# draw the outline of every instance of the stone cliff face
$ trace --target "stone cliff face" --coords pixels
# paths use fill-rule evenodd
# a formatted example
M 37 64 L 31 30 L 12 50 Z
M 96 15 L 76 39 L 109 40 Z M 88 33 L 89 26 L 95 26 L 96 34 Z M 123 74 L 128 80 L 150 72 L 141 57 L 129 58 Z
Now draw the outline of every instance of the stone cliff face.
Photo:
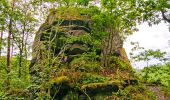
M 76 98 L 79 100 L 89 99 L 88 95 L 95 99 L 101 92 L 105 92 L 102 98 L 112 95 L 112 91 L 117 91 L 125 85 L 130 83 L 132 81 L 128 81 L 131 77 L 131 67 L 125 51 L 122 47 L 123 45 L 123 40 L 116 38 L 120 36 L 116 36 L 115 43 L 112 45 L 109 44 L 108 48 L 112 47 L 118 48 L 112 51 L 113 56 L 115 56 L 119 59 L 114 58 L 108 62 L 112 62 L 112 67 L 107 68 L 102 66 L 100 60 L 102 60 L 100 57 L 101 54 L 105 54 L 102 48 L 95 50 L 95 54 L 90 57 L 88 54 L 94 53 L 92 40 L 91 39 L 92 23 L 89 16 L 81 14 L 78 10 L 67 11 L 59 12 L 55 10 L 50 13 L 47 19 L 44 24 L 42 24 L 38 31 L 37 31 L 33 46 L 33 51 L 32 56 L 33 58 L 31 62 L 30 67 L 31 78 L 32 82 L 38 85 L 45 84 L 51 84 L 50 91 L 50 95 L 58 100 L 62 100 L 63 98 L 67 98 L 68 100 L 72 100 L 70 95 L 74 95 L 73 100 Z M 57 90 L 61 85 L 61 88 L 58 93 L 53 93 Z M 46 79 L 47 82 L 42 83 L 44 82 L 40 79 Z M 119 66 L 124 63 L 123 68 Z M 114 38 L 113 33 L 110 37 Z M 104 40 L 108 41 L 109 37 Z M 46 90 L 48 88 L 42 87 Z M 94 56 L 98 56 L 95 59 Z M 84 93 L 86 90 L 87 94 Z M 85 56 L 81 56 L 85 54 Z M 119 78 L 123 78 L 119 80 Z
M 73 16 L 69 18 L 67 16 L 65 17 L 60 18 L 61 16 L 56 13 L 58 11 L 54 11 L 50 13 L 45 23 L 41 25 L 41 26 L 37 32 L 35 38 L 33 46 L 33 52 L 32 54 L 33 58 L 30 68 L 32 71 L 32 73 L 34 68 L 33 66 L 37 64 L 40 64 L 38 63 L 42 61 L 40 60 L 46 59 L 46 54 L 42 54 L 45 52 L 48 50 L 49 50 L 49 52 L 54 54 L 56 56 L 60 55 L 62 53 L 67 56 L 75 56 L 79 54 L 81 54 L 85 52 L 90 51 L 92 45 L 90 43 L 86 43 L 80 39 L 74 40 L 76 41 L 71 41 L 70 43 L 66 43 L 68 38 L 72 37 L 74 38 L 89 34 L 90 34 L 91 30 L 90 25 L 91 24 L 89 20 L 86 20 L 86 15 L 79 15 L 80 16 L 78 17 L 74 17 L 78 15 Z M 64 60 L 70 60 L 71 58 L 70 59 L 66 59 Z M 66 62 L 68 61 L 64 61 Z

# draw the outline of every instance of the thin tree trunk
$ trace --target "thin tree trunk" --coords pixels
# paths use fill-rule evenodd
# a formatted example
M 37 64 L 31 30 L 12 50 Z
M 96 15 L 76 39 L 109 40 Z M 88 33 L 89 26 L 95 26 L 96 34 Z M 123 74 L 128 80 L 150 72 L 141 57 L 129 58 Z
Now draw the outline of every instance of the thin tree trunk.
M 0 58 L 2 55 L 2 46 L 3 42 L 2 44 L 3 38 L 3 29 L 0 35 Z
M 110 67 L 111 61 L 111 57 L 113 56 L 114 52 L 116 52 L 121 48 L 123 47 L 123 41 L 118 33 L 118 31 L 117 31 L 112 28 L 108 28 L 107 31 L 109 33 L 107 37 L 104 39 L 102 45 L 103 43 L 102 47 L 103 45 L 102 50 L 102 57 L 101 62 L 103 67 Z
M 24 42 L 25 30 L 25 26 L 24 24 L 24 29 L 23 29 L 21 41 L 20 47 L 19 50 L 20 48 L 19 61 L 19 77 L 18 75 L 19 79 L 21 76 L 21 72 L 22 64 L 23 54 L 24 46 Z
M 6 84 L 7 85 L 7 89 L 9 89 L 10 83 L 10 74 L 9 76 L 10 72 L 10 53 L 11 49 L 10 51 L 11 45 L 11 41 L 12 27 L 12 20 L 10 19 L 9 27 L 8 28 L 9 32 L 8 32 L 7 45 L 8 43 L 7 48 L 7 69 L 6 67 L 7 71 L 7 76 L 8 74 Z
M 20 78 L 21 77 L 21 73 L 22 63 L 22 50 L 20 50 L 19 59 L 19 70 L 18 74 L 19 72 L 18 77 Z
M 11 89 L 10 88 L 10 70 L 11 72 L 10 63 L 10 58 L 11 54 L 10 56 L 11 49 L 10 51 L 11 47 L 11 42 L 12 28 L 12 17 L 11 19 L 12 15 L 8 16 L 10 17 L 10 21 L 8 27 L 8 32 L 7 45 L 7 69 L 6 67 L 7 71 L 7 78 L 6 82 L 7 90 Z M 15 0 L 12 1 L 12 6 L 11 10 L 13 13 L 14 10 Z
M 11 48 L 10 53 L 10 59 L 12 59 L 14 48 L 13 37 L 11 36 L 10 42 L 11 40 L 10 45 L 11 43 L 11 47 L 10 50 Z M 11 33 L 11 35 L 12 35 L 12 34 Z
M 162 9 L 161 12 L 163 19 L 169 23 L 170 23 L 170 18 L 169 18 L 166 16 L 164 11 Z

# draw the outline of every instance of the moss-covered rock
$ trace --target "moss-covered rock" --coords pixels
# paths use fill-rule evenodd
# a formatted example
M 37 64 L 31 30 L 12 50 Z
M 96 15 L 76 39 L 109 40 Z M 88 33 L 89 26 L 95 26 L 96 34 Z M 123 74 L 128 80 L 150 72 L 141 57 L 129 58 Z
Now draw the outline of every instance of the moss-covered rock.
M 36 85 L 40 85 L 42 89 L 46 92 L 46 90 L 50 91 L 50 96 L 57 100 L 65 100 L 63 99 L 70 100 L 85 100 L 91 98 L 95 100 L 100 98 L 101 100 L 108 96 L 111 96 L 113 91 L 114 93 L 125 86 L 126 82 L 125 80 L 129 80 L 131 66 L 129 62 L 125 51 L 122 47 L 123 41 L 117 41 L 121 44 L 115 43 L 118 48 L 120 49 L 117 54 L 112 55 L 120 60 L 119 64 L 115 62 L 118 61 L 111 58 L 110 60 L 114 65 L 110 68 L 103 68 L 100 61 L 101 57 L 102 48 L 99 46 L 95 47 L 94 39 L 92 36 L 92 30 L 93 24 L 91 18 L 92 13 L 84 13 L 85 9 L 83 8 L 60 8 L 56 10 L 52 10 L 45 22 L 39 29 L 36 34 L 33 46 L 32 60 L 30 66 L 31 79 Z M 108 71 L 109 73 L 104 74 Z M 48 87 L 50 83 L 50 87 Z
M 120 87 L 121 87 L 123 83 L 119 81 L 107 81 L 109 82 L 97 83 L 93 83 L 82 85 L 81 88 L 83 90 L 92 90 L 105 88 L 110 87 L 114 87 L 117 88 L 113 91 L 117 91 L 119 88 Z M 112 88 L 110 88 L 110 89 L 111 89 Z M 108 91 L 108 90 L 107 89 L 107 91 Z
M 53 86 L 53 84 L 57 84 L 58 85 L 64 83 L 68 83 L 69 82 L 69 78 L 66 76 L 59 76 L 61 77 L 54 78 L 49 81 L 51 85 L 52 84 Z

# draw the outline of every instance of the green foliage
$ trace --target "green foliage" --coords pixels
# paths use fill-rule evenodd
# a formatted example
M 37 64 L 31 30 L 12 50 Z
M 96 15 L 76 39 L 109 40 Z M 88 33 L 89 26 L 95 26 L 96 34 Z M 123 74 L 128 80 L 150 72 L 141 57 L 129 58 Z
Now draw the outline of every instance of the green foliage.
M 55 2 L 59 4 L 61 8 L 61 6 L 64 6 L 68 7 L 73 6 L 84 6 L 84 7 L 88 6 L 90 1 L 94 1 L 92 0 L 43 0 L 46 2 L 50 2 L 54 3 Z
M 156 97 L 153 93 L 148 90 L 143 86 L 141 85 L 137 86 L 133 86 L 132 85 L 128 86 L 124 89 L 120 89 L 119 91 L 115 93 L 114 91 L 113 94 L 114 95 L 118 97 L 116 98 L 119 98 L 123 100 L 155 100 L 156 98 Z
M 138 55 L 133 57 L 133 59 L 135 59 L 137 61 L 143 61 L 141 60 L 146 61 L 153 59 L 154 58 L 159 60 L 160 61 L 167 60 L 163 57 L 166 55 L 166 52 L 162 52 L 158 49 L 159 50 L 154 50 L 150 49 L 148 50 L 144 50 L 144 51 L 139 53 Z
M 87 32 L 86 34 L 78 36 L 79 37 L 75 36 L 65 37 L 66 43 L 70 44 L 69 43 L 71 44 L 75 42 L 82 42 L 86 44 L 88 44 L 92 43 L 92 38 Z
M 106 24 L 111 25 L 113 25 L 113 28 L 117 30 L 118 27 L 119 29 L 119 34 L 124 34 L 120 36 L 125 37 L 130 34 L 131 34 L 135 31 L 137 31 L 136 25 L 136 21 L 139 21 L 140 22 L 142 12 L 139 10 L 142 9 L 143 8 L 139 6 L 139 4 L 132 0 L 124 1 L 126 0 L 121 1 L 111 0 L 101 0 L 101 5 L 102 5 L 104 9 L 108 9 L 104 12 L 103 12 L 106 17 L 105 19 L 107 19 Z M 137 8 L 138 10 L 136 10 Z M 128 13 L 127 11 L 128 9 Z
M 113 63 L 112 64 L 111 69 L 114 68 L 118 68 L 123 71 L 124 70 L 131 70 L 129 68 L 131 67 L 127 64 L 130 64 L 120 58 L 115 56 L 113 56 L 109 59 L 112 59 Z
M 2 0 L 1 2 L 0 0 L 0 8 L 1 10 L 0 15 L 1 13 L 0 20 L 0 30 L 2 30 L 6 27 L 3 25 L 7 24 L 5 22 L 7 11 L 8 13 L 8 9 L 9 5 L 7 1 L 6 0 Z
M 100 57 L 100 55 L 96 54 L 96 48 L 93 48 L 92 51 L 88 51 L 84 53 L 73 59 L 74 60 L 70 62 L 70 65 L 73 70 L 75 68 L 76 70 L 88 72 L 97 72 L 97 73 L 101 71 L 102 69 L 102 68 L 99 61 Z
M 164 63 L 169 59 L 165 58 L 165 55 L 168 53 L 164 52 L 163 52 L 160 50 L 159 49 L 157 50 L 147 49 L 149 50 L 145 50 L 140 52 L 136 55 L 135 55 L 132 53 L 130 54 L 132 58 L 132 60 L 139 61 L 137 62 L 143 61 L 147 62 L 147 66 L 148 66 L 148 62 L 153 59 L 158 59 L 156 60 L 163 62 Z
M 77 0 L 77 3 L 80 5 L 87 6 L 88 5 L 90 1 L 93 1 L 91 0 Z
M 169 73 L 170 68 L 170 64 L 168 62 L 167 64 L 158 66 L 145 67 L 138 75 L 141 80 L 142 81 L 153 84 L 162 85 L 160 86 L 170 87 L 170 71 Z
M 149 26 L 150 25 L 155 24 L 161 23 L 159 22 L 162 20 L 162 16 L 163 17 L 164 20 L 168 22 L 170 22 L 169 19 L 169 17 L 164 14 L 163 16 L 163 13 L 168 12 L 169 8 L 170 10 L 170 5 L 168 1 L 169 0 L 148 0 L 146 1 L 142 1 L 141 3 L 144 7 L 143 11 L 144 13 L 143 17 L 144 21 L 148 21 Z M 160 14 L 157 12 L 161 12 L 162 14 L 162 15 L 161 17 Z
M 18 71 L 19 67 L 18 62 L 19 62 L 18 57 L 13 57 L 11 60 L 11 70 L 10 75 L 7 75 L 7 73 L 5 69 L 6 65 L 6 57 L 1 57 L 0 60 L 0 68 L 1 66 L 0 73 L 0 99 L 20 99 L 27 98 L 27 92 L 28 94 L 27 88 L 30 84 L 30 79 L 29 70 L 28 65 L 29 67 L 29 61 L 24 59 L 23 57 L 22 64 L 25 65 L 21 68 L 22 74 L 21 72 L 21 76 L 19 79 L 18 74 L 19 76 Z M 5 92 L 5 87 L 4 83 L 7 77 L 11 78 L 10 79 L 10 90 L 6 91 Z M 26 95 L 23 95 L 24 94 Z
M 170 84 L 170 71 L 169 73 L 170 67 L 170 63 L 167 63 L 163 65 L 157 65 L 146 67 L 142 70 L 137 73 L 137 75 L 140 81 L 146 84 L 147 84 L 151 85 L 149 84 L 156 85 L 158 87 L 162 88 L 161 90 L 165 93 L 165 97 L 169 98 L 170 96 L 170 90 L 169 92 Z
M 87 75 L 83 76 L 82 84 L 96 83 L 100 83 L 105 82 L 111 80 L 111 78 L 98 75 L 89 74 L 85 74 Z
M 88 9 L 84 9 L 78 8 L 81 9 L 80 14 L 85 15 L 94 16 L 92 15 L 99 14 L 101 12 L 99 8 L 96 6 L 89 6 Z

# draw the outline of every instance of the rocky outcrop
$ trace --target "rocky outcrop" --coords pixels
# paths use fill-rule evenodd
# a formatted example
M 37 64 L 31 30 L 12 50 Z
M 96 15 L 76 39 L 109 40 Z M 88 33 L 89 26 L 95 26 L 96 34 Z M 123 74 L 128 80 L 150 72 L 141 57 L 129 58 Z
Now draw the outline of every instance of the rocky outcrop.
M 94 50 L 92 41 L 91 37 L 92 27 L 93 25 L 89 15 L 80 13 L 79 9 L 71 9 L 69 10 L 65 10 L 61 11 L 55 10 L 50 13 L 47 19 L 44 24 L 42 24 L 36 34 L 33 46 L 32 60 L 30 66 L 31 79 L 34 84 L 43 86 L 45 84 L 50 84 L 50 95 L 54 97 L 57 100 L 61 100 L 64 98 L 71 100 L 69 96 L 74 94 L 75 98 L 73 100 L 78 97 L 78 99 L 82 98 L 89 99 L 88 95 L 94 98 L 99 93 L 101 88 L 106 94 L 102 98 L 106 97 L 108 95 L 112 95 L 112 91 L 118 91 L 125 83 L 128 79 L 130 75 L 131 67 L 125 51 L 122 47 L 123 45 L 123 40 L 119 39 L 113 43 L 114 45 L 108 44 L 112 47 L 115 45 L 116 50 L 114 50 L 113 56 L 116 56 L 116 61 L 115 58 L 108 61 L 113 62 L 113 71 L 107 71 L 111 68 L 103 68 L 100 61 L 101 59 L 99 55 L 104 54 L 102 48 Z M 127 63 L 123 66 L 128 66 L 125 68 L 120 67 L 122 63 Z M 122 60 L 121 64 L 114 62 L 119 60 Z M 39 89 L 46 91 L 47 88 L 43 87 L 43 89 Z M 61 88 L 56 94 L 55 91 L 59 88 Z M 85 53 L 87 56 L 81 56 Z M 91 58 L 89 57 L 89 53 L 91 53 Z M 115 82 L 115 78 L 116 79 L 120 80 Z M 95 96 L 91 95 L 92 91 Z M 92 74 L 89 78 L 88 74 Z M 91 60 L 95 57 L 96 56 L 95 60 Z M 122 80 L 118 78 L 121 76 Z M 106 78 L 109 77 L 109 80 Z
M 69 13 L 66 14 L 68 14 L 67 16 L 61 15 L 60 16 L 61 11 L 60 13 L 56 13 L 59 12 L 55 10 L 50 13 L 47 19 L 44 24 L 42 24 L 38 31 L 36 33 L 35 40 L 34 38 L 33 51 L 32 56 L 33 58 L 30 65 L 31 73 L 35 73 L 34 72 L 35 67 L 32 67 L 37 64 L 38 64 L 48 57 L 47 52 L 48 51 L 56 56 L 61 56 L 62 52 L 63 53 L 67 56 L 70 56 L 69 60 L 68 57 L 66 58 L 63 57 L 63 62 L 67 62 L 71 60 L 72 59 L 71 56 L 77 55 L 89 51 L 89 48 L 91 48 L 91 44 L 89 43 L 85 43 L 79 39 L 75 37 L 77 37 L 89 34 L 91 30 L 90 27 L 90 22 L 87 18 L 86 15 L 81 15 L 76 13 L 74 16 L 68 18 Z M 71 37 L 72 37 L 76 40 L 67 40 Z M 80 16 L 78 17 L 75 16 Z

